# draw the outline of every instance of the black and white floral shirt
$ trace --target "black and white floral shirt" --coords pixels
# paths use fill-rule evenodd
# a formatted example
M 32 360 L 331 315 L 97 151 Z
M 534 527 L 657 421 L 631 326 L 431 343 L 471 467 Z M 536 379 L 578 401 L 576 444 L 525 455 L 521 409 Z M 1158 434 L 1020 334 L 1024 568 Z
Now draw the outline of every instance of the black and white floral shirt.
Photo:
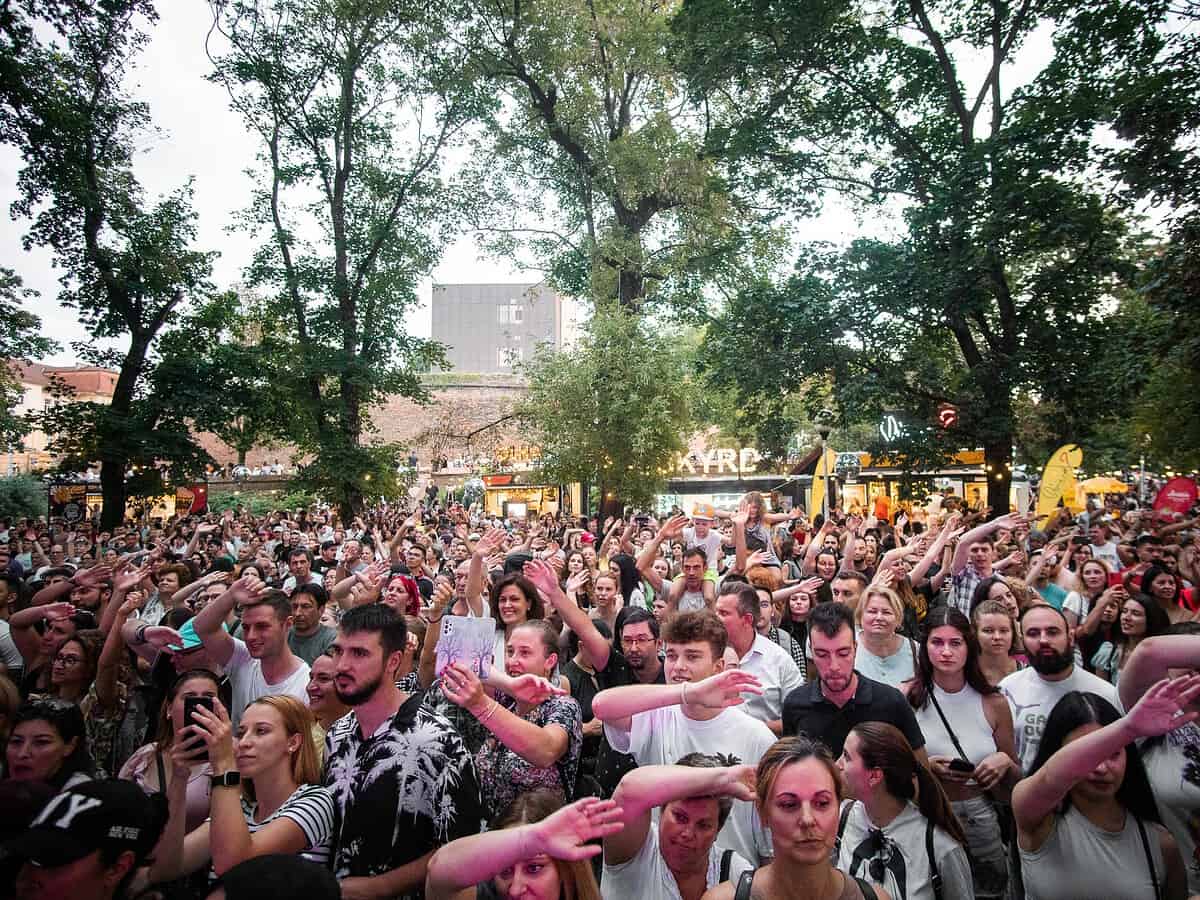
M 444 717 L 423 707 L 420 695 L 413 695 L 368 738 L 361 735 L 357 715 L 352 711 L 333 724 L 327 734 L 324 783 L 333 796 L 338 818 L 334 833 L 333 871 L 338 878 L 380 875 L 416 860 L 453 839 L 480 832 L 483 817 L 478 781 L 473 761 L 458 734 Z M 403 897 L 417 899 L 424 895 L 419 888 Z

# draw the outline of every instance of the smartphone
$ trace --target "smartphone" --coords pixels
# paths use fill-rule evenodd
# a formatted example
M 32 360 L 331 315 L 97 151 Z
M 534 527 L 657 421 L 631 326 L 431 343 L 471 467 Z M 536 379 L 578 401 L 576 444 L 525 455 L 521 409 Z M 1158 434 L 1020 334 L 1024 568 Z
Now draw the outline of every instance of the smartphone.
M 1123 586 L 1123 578 L 1121 572 L 1112 572 L 1108 574 L 1108 587 L 1118 587 Z
M 957 758 L 949 760 L 948 768 L 953 771 L 963 773 L 973 773 L 975 769 L 974 765 L 968 761 Z
M 214 712 L 214 699 L 209 697 L 184 697 L 184 725 L 190 725 L 196 720 L 195 713 L 196 708 L 203 708 L 210 712 Z M 193 734 L 187 744 L 199 746 L 190 756 L 193 760 L 202 761 L 208 761 L 208 750 L 202 738 Z

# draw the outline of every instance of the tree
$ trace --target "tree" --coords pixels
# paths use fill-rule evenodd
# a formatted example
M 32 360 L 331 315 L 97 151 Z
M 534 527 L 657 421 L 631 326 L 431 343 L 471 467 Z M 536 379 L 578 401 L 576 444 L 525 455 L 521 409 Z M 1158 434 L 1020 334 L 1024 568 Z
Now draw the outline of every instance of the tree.
M 797 185 L 839 193 L 873 215 L 900 212 L 898 237 L 858 239 L 845 248 L 816 244 L 802 251 L 793 277 L 781 284 L 749 285 L 712 330 L 712 348 L 745 391 L 777 390 L 814 371 L 831 373 L 841 408 L 868 417 L 888 409 L 903 413 L 913 427 L 888 453 L 913 467 L 947 456 L 963 446 L 982 446 L 990 472 L 988 502 L 998 514 L 1007 510 L 1014 435 L 1014 394 L 1023 389 L 1065 401 L 1071 412 L 1059 426 L 1067 434 L 1106 397 L 1086 360 L 1106 337 L 1104 317 L 1114 304 L 1111 291 L 1133 273 L 1134 249 L 1119 202 L 1100 193 L 1092 175 L 1104 158 L 1093 131 L 1112 119 L 1112 102 L 1124 77 L 1153 72 L 1162 47 L 1159 4 L 1036 5 L 1029 1 L 973 6 L 913 2 L 863 9 L 839 2 L 770 5 L 744 0 L 690 0 L 676 22 L 693 86 L 723 116 L 756 123 L 738 133 L 743 156 Z M 1033 66 L 1032 36 L 1040 29 L 1054 29 L 1054 52 L 1038 73 L 1018 83 L 1014 69 Z M 950 433 L 933 427 L 939 404 L 957 405 L 960 425 Z M 980 61 L 983 75 L 968 88 L 966 72 Z
M 672 336 L 616 304 L 598 308 L 574 349 L 556 352 L 542 347 L 526 368 L 530 391 L 516 408 L 541 451 L 540 472 L 551 483 L 583 482 L 599 486 L 602 509 L 611 509 L 627 502 L 645 506 L 651 504 L 691 429 L 686 356 Z
M 248 127 L 261 141 L 261 185 L 241 223 L 248 232 L 267 237 L 247 275 L 248 284 L 264 291 L 267 314 L 289 323 L 290 347 L 272 375 L 277 387 L 293 397 L 296 412 L 290 437 L 311 462 L 300 471 L 304 486 L 337 501 L 345 515 L 360 508 L 364 492 L 379 493 L 383 481 L 395 479 L 395 447 L 369 441 L 371 403 L 387 395 L 426 398 L 418 375 L 442 360 L 439 347 L 405 332 L 404 315 L 416 302 L 418 279 L 430 271 L 466 200 L 443 183 L 442 165 L 466 128 L 492 102 L 476 79 L 473 67 L 452 40 L 456 22 L 448 10 L 417 3 L 379 0 L 334 4 L 312 0 L 240 1 L 212 2 L 215 30 L 228 43 L 228 50 L 210 49 L 215 80 L 225 86 Z
M 23 288 L 21 279 L 10 270 L 0 267 L 0 322 L 5 323 L 0 333 L 0 444 L 10 447 L 17 447 L 30 428 L 28 421 L 13 412 L 23 395 L 17 371 L 11 365 L 19 362 L 30 363 L 35 359 L 56 351 L 58 347 L 57 343 L 41 335 L 41 321 L 39 317 L 21 307 L 23 301 L 32 300 L 37 292 Z
M 46 515 L 48 507 L 47 484 L 29 475 L 16 475 L 0 478 L 0 519 L 35 518 Z
M 210 269 L 210 256 L 190 249 L 196 233 L 189 186 L 148 204 L 133 170 L 133 154 L 150 126 L 147 107 L 130 99 L 123 85 L 131 62 L 147 41 L 146 26 L 157 18 L 150 0 L 112 0 L 99 4 L 77 0 L 6 3 L 0 13 L 0 139 L 16 147 L 23 159 L 13 217 L 33 220 L 25 244 L 49 247 L 63 275 L 59 302 L 78 310 L 80 320 L 96 339 L 129 336 L 125 353 L 103 354 L 83 348 L 90 361 L 120 366 L 111 405 L 52 410 L 44 427 L 51 438 L 50 449 L 71 452 L 86 443 L 101 463 L 102 527 L 111 528 L 124 518 L 130 460 L 149 458 L 154 434 L 138 427 L 149 419 L 135 406 L 153 342 L 188 295 L 204 288 Z M 90 429 L 90 437 L 73 430 Z
M 472 187 L 491 197 L 477 223 L 494 252 L 504 255 L 530 249 L 553 282 L 566 293 L 639 309 L 648 300 L 666 297 L 682 302 L 704 302 L 704 288 L 712 280 L 734 283 L 743 271 L 744 257 L 773 250 L 774 235 L 751 207 L 732 194 L 716 166 L 721 147 L 710 144 L 705 110 L 691 102 L 670 57 L 670 19 L 674 5 L 638 0 L 471 0 L 471 41 L 482 68 L 505 97 L 504 114 L 492 119 L 492 140 L 481 155 Z

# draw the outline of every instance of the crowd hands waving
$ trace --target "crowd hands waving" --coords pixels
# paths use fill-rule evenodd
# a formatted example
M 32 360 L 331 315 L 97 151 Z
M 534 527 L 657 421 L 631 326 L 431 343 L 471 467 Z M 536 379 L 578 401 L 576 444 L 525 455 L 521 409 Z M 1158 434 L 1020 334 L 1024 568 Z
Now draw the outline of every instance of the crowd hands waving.
M 994 516 L 950 496 L 895 510 L 891 503 L 811 518 L 751 492 L 729 511 L 703 503 L 665 514 L 594 519 L 548 514 L 515 521 L 452 502 L 376 508 L 348 521 L 321 507 L 256 517 L 239 510 L 101 530 L 93 523 L 0 522 L 0 731 L 9 830 L 0 859 L 0 893 L 25 898 L 280 896 L 329 897 L 738 900 L 753 898 L 1116 898 L 1200 897 L 1200 596 L 1200 519 L 1162 521 L 1145 512 Z M 459 631 L 475 634 L 475 650 L 465 654 Z

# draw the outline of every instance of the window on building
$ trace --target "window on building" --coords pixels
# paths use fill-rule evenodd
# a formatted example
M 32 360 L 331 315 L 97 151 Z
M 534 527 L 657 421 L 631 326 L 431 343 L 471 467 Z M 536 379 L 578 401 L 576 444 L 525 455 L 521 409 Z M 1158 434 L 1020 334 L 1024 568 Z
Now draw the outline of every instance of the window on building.
M 522 348 L 501 347 L 497 349 L 497 366 L 503 368 L 511 368 L 522 361 L 523 355 Z
M 523 320 L 523 310 L 518 299 L 510 299 L 507 303 L 497 306 L 497 310 L 498 322 L 502 324 L 520 324 Z

